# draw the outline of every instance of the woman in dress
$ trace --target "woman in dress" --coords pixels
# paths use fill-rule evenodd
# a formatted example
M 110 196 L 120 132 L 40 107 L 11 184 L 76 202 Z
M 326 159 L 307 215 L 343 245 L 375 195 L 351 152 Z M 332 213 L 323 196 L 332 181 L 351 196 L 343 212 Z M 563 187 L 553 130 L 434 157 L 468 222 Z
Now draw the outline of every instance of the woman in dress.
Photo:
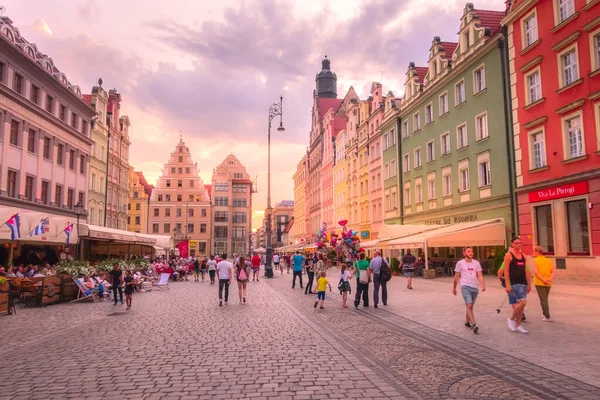
M 248 279 L 249 273 L 249 269 L 244 257 L 240 256 L 236 265 L 236 274 L 238 285 L 238 291 L 240 303 L 246 303 L 246 290 Z
M 349 280 L 352 276 L 351 272 L 348 269 L 347 265 L 341 263 L 341 269 L 339 273 L 339 281 L 338 288 L 342 296 L 343 302 L 343 308 L 348 308 L 347 303 L 348 294 L 351 293 L 351 286 Z

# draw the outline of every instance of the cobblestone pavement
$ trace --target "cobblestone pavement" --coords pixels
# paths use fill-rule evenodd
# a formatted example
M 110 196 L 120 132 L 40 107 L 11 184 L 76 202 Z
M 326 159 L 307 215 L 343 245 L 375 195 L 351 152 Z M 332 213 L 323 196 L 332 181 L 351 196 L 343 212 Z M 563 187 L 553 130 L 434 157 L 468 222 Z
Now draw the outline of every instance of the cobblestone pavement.
M 402 315 L 406 308 L 398 286 L 402 280 L 393 280 L 391 304 L 385 309 L 342 309 L 338 294 L 329 292 L 325 311 L 312 308 L 314 298 L 292 289 L 288 276 L 249 283 L 248 304 L 238 304 L 237 289 L 232 290 L 229 305 L 218 307 L 217 288 L 206 283 L 185 282 L 172 284 L 170 290 L 136 294 L 132 311 L 108 302 L 57 305 L 41 309 L 18 309 L 18 315 L 0 317 L 0 335 L 3 339 L 1 359 L 0 399 L 98 399 L 179 398 L 183 399 L 270 398 L 322 399 L 326 398 L 495 399 L 591 399 L 600 397 L 599 388 L 543 367 L 535 360 L 522 358 L 490 346 L 485 322 L 482 335 L 450 332 L 446 320 L 451 319 L 452 326 L 461 324 L 461 316 L 451 311 L 441 318 L 435 313 L 430 314 L 434 320 L 428 321 Z M 537 334 L 514 337 L 524 347 L 530 347 Z M 424 294 L 427 285 L 439 290 L 445 282 L 426 282 L 419 279 Z M 457 308 L 452 299 L 438 308 Z M 419 310 L 419 304 L 414 302 L 410 310 Z M 496 315 L 498 327 L 504 319 Z M 416 285 L 413 297 L 422 289 Z M 423 304 L 425 315 L 430 304 Z

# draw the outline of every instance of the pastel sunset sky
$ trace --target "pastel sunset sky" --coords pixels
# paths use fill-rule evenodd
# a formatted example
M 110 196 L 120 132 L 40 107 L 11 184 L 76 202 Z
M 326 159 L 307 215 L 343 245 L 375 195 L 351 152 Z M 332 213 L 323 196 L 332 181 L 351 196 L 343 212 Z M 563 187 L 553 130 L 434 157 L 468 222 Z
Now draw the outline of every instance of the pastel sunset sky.
M 229 153 L 235 154 L 258 182 L 253 227 L 260 226 L 262 218 L 258 212 L 266 207 L 268 107 L 284 95 L 284 135 L 272 130 L 272 202 L 293 198 L 293 173 L 307 146 L 315 75 L 325 54 L 332 60 L 332 68 L 338 75 L 338 95 L 342 98 L 351 85 L 366 99 L 372 81 L 379 81 L 398 96 L 403 93 L 404 76 L 409 62 L 425 66 L 433 37 L 438 35 L 445 41 L 456 41 L 464 0 L 186 0 L 155 1 L 139 0 L 0 0 L 9 16 L 25 38 L 51 57 L 58 68 L 87 94 L 101 76 L 106 89 L 117 88 L 123 95 L 122 111 L 132 121 L 130 159 L 132 165 L 154 183 L 179 138 L 180 131 L 199 166 L 204 183 L 210 183 L 212 171 Z M 504 10 L 504 0 L 481 0 L 473 2 L 476 9 Z

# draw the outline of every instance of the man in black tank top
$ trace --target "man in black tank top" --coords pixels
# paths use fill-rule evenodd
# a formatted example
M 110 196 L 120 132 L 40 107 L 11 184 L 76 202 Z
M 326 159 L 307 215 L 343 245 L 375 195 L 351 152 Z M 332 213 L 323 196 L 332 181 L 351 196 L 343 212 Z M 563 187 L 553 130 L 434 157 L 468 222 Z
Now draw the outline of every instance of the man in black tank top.
M 531 275 L 526 265 L 526 258 L 521 249 L 522 242 L 520 237 L 514 237 L 511 243 L 511 247 L 505 256 L 504 261 L 504 276 L 506 283 L 506 290 L 510 295 L 511 291 L 517 299 L 517 304 L 513 310 L 512 316 L 507 321 L 510 330 L 525 334 L 529 333 L 521 325 L 522 318 L 527 301 L 526 300 L 527 295 L 531 290 Z

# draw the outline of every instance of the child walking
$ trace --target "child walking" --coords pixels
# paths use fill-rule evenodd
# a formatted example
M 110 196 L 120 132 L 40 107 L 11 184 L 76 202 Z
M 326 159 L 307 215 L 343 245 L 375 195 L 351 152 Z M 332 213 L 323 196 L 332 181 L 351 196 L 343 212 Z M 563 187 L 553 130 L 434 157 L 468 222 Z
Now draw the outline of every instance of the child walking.
M 329 283 L 328 279 L 326 277 L 326 272 L 324 271 L 320 273 L 320 277 L 317 282 L 317 292 L 318 300 L 317 300 L 314 305 L 314 309 L 318 307 L 320 301 L 320 309 L 324 309 L 323 305 L 325 300 L 325 296 L 327 285 L 329 288 L 330 293 L 332 290 L 331 286 Z
M 352 276 L 346 264 L 341 264 L 341 270 L 339 274 L 339 281 L 338 288 L 342 296 L 343 302 L 343 308 L 348 308 L 347 303 L 348 294 L 351 293 L 351 286 L 349 280 Z
M 126 277 L 124 278 L 125 286 L 125 298 L 126 296 L 127 309 L 130 309 L 132 304 L 132 296 L 135 288 L 133 279 L 132 274 L 130 270 L 126 270 Z

